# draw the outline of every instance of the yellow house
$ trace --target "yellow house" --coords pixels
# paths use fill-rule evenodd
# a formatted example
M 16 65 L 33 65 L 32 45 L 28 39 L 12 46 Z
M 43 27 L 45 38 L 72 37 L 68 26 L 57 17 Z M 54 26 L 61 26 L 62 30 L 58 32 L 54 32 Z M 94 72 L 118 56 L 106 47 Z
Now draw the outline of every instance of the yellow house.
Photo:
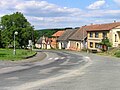
M 112 47 L 120 47 L 120 22 L 116 22 L 112 23 L 104 24 L 99 24 L 93 25 L 85 26 L 85 28 L 87 32 L 87 47 L 88 49 L 92 49 L 93 51 L 93 49 L 99 51 L 100 49 L 99 44 L 102 40 L 102 39 L 107 37 L 112 44 Z

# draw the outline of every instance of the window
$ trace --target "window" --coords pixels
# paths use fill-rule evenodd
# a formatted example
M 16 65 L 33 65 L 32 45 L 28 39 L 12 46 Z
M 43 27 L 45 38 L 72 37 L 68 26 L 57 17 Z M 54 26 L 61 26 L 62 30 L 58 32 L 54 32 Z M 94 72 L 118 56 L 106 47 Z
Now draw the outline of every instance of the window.
M 107 37 L 107 33 L 105 32 L 103 32 L 103 38 L 106 38 Z
M 95 43 L 95 48 L 99 48 L 99 44 L 97 43 Z
M 99 37 L 99 33 L 97 32 L 95 32 L 95 38 L 98 38 Z
M 117 42 L 117 35 L 115 33 L 115 42 Z
M 93 42 L 90 42 L 90 48 L 93 48 Z
M 93 37 L 93 33 L 91 31 L 90 33 L 90 37 Z

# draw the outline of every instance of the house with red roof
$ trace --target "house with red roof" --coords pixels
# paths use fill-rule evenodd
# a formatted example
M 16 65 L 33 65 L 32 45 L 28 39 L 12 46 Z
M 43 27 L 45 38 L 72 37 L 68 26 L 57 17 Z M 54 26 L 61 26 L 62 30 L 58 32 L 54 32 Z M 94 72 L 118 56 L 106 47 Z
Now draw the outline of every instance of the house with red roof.
M 114 22 L 112 23 L 102 24 L 98 24 L 92 25 L 84 26 L 84 28 L 87 32 L 87 48 L 91 50 L 95 50 L 99 51 L 100 50 L 99 43 L 103 40 L 101 39 L 108 38 L 111 43 L 112 43 L 112 47 L 119 47 L 120 45 L 120 22 Z
M 66 31 L 58 31 L 52 35 L 53 38 L 51 40 L 51 47 L 55 49 L 58 48 L 58 44 L 57 39 Z

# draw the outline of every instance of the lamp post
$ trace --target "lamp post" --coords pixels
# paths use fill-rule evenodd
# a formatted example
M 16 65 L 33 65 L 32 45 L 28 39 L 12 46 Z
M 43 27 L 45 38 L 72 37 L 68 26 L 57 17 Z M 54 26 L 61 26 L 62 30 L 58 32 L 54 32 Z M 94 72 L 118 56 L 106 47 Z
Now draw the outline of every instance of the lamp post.
M 3 29 L 3 27 L 0 23 L 0 48 L 2 46 L 1 43 L 1 33 Z
M 18 33 L 16 30 L 14 33 L 14 47 L 13 54 L 16 55 L 16 51 L 15 44 L 15 36 L 19 34 Z

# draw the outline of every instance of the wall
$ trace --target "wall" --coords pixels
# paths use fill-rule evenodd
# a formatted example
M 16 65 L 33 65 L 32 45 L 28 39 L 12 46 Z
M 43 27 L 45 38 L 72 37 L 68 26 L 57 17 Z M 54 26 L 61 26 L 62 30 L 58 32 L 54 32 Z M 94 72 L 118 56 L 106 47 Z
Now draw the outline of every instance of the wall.
M 94 44 L 100 43 L 102 41 L 103 37 L 103 32 L 105 32 L 107 34 L 107 38 L 110 39 L 110 35 L 109 31 L 101 31 L 97 31 L 98 32 L 98 38 L 95 37 L 95 33 L 96 31 L 92 32 L 93 33 L 93 37 L 90 37 L 90 32 L 88 32 L 87 37 L 87 47 L 88 49 L 95 49 L 100 50 L 94 46 L 96 45 Z M 93 47 L 91 48 L 90 46 L 90 42 L 94 43 L 93 44 Z
M 111 30 L 112 36 L 111 34 L 112 38 L 112 41 L 113 47 L 118 47 L 120 44 L 120 26 L 118 27 L 117 27 Z M 115 34 L 116 36 L 116 41 L 115 38 Z
M 70 43 L 70 48 L 68 49 L 72 50 L 81 51 L 83 46 L 82 42 L 80 41 L 69 41 Z

